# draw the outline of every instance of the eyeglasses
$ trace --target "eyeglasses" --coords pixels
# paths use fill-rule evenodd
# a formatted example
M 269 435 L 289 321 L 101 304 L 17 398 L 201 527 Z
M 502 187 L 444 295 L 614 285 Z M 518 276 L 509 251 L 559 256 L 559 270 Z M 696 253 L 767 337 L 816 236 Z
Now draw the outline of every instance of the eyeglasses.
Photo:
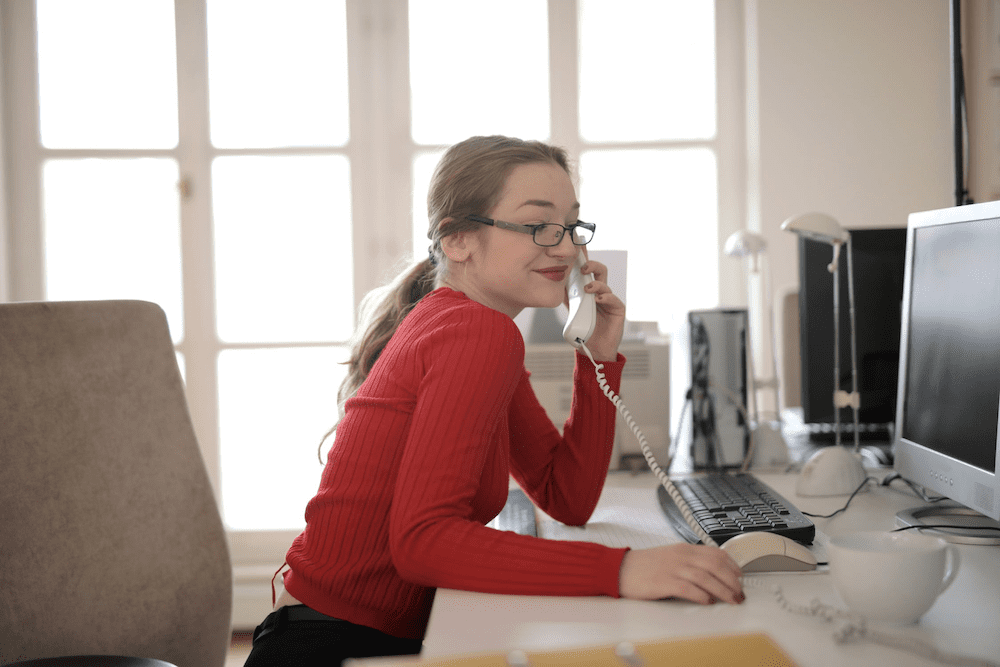
M 546 223 L 534 225 L 524 225 L 505 222 L 475 215 L 467 215 L 468 220 L 526 234 L 532 235 L 535 244 L 544 247 L 553 247 L 559 245 L 567 231 L 571 232 L 571 240 L 574 245 L 582 246 L 588 244 L 592 239 L 597 226 L 593 223 L 579 221 L 568 226 L 551 223 Z

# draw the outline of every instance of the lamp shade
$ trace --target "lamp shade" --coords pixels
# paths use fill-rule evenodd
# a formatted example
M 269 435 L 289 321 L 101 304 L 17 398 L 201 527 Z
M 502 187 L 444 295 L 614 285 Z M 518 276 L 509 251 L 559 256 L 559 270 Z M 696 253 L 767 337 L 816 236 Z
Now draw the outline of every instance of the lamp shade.
M 781 226 L 782 230 L 792 232 L 809 239 L 833 245 L 848 242 L 850 235 L 835 219 L 826 214 L 813 212 L 794 216 L 786 220 Z
M 724 252 L 727 256 L 736 257 L 756 256 L 766 248 L 766 242 L 761 234 L 746 230 L 738 230 L 729 236 L 724 245 Z

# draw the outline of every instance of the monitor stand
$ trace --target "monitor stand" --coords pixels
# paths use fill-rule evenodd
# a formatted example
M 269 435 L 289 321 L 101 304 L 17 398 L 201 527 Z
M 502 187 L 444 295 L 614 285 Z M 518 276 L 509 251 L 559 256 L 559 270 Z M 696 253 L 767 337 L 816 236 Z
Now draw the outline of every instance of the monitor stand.
M 1000 523 L 960 504 L 952 501 L 944 501 L 931 505 L 926 505 L 901 511 L 896 516 L 896 527 L 919 526 L 944 526 L 939 528 L 916 529 L 924 533 L 933 535 L 954 543 L 976 545 L 1000 545 Z

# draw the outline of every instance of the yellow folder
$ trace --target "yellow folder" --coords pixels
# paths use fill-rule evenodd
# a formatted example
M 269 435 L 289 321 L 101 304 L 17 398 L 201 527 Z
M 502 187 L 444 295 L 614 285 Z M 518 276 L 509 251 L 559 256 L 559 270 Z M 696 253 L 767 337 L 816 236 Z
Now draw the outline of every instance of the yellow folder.
M 386 661 L 348 661 L 345 665 L 378 665 L 382 667 L 417 664 L 438 667 L 651 667 L 659 666 L 680 667 L 796 667 L 796 665 L 768 635 L 761 633 L 715 636 L 613 645 L 555 651 L 496 653 L 472 656 L 448 657 L 416 661 L 412 658 Z

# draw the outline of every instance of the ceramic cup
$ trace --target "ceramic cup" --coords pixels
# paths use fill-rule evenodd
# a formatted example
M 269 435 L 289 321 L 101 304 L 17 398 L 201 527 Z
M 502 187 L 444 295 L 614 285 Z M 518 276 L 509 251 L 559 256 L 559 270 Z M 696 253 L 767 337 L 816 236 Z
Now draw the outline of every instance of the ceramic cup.
M 943 539 L 915 532 L 860 532 L 841 535 L 831 538 L 827 547 L 831 576 L 836 589 L 850 610 L 869 620 L 902 625 L 914 623 L 931 607 L 937 598 L 953 581 L 958 571 L 960 561 L 957 549 Z

